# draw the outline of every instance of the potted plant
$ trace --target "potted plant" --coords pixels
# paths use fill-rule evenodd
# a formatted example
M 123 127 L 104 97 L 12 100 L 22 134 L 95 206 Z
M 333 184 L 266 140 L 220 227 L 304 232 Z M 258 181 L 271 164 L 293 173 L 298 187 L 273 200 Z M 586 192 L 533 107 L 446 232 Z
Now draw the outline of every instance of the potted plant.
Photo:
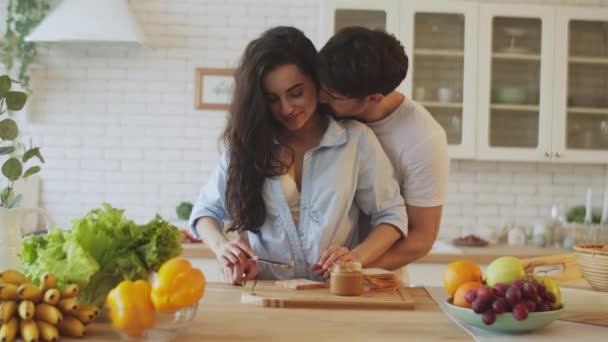
M 39 172 L 41 167 L 37 165 L 25 168 L 25 164 L 29 164 L 34 160 L 45 163 L 39 147 L 30 146 L 22 154 L 15 148 L 17 138 L 19 134 L 17 123 L 8 114 L 21 110 L 25 105 L 27 98 L 26 93 L 11 90 L 13 82 L 7 75 L 1 75 L 0 80 L 0 157 L 2 161 L 0 180 L 2 184 L 0 194 L 0 270 L 8 268 L 17 268 L 18 264 L 17 254 L 21 239 L 21 221 L 25 214 L 32 211 L 38 212 L 45 216 L 49 223 L 48 215 L 40 208 L 18 208 L 22 198 L 21 194 L 15 194 L 14 185 L 19 179 L 26 178 Z

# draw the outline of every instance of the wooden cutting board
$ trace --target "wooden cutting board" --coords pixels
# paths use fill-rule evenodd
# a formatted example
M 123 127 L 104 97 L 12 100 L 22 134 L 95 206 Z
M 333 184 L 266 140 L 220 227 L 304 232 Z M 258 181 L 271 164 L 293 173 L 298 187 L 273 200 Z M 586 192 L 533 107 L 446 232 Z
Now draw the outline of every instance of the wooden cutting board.
M 574 288 L 570 288 L 561 286 L 562 301 L 564 304 L 564 311 L 560 316 L 560 320 L 570 321 L 574 322 L 604 326 L 608 327 L 608 293 L 604 292 Z
M 241 295 L 241 303 L 246 304 L 264 307 L 283 308 L 310 308 L 375 309 L 414 310 L 414 300 L 407 287 L 403 287 L 392 291 L 366 291 L 362 296 L 339 296 L 330 294 L 329 289 L 296 290 L 283 288 L 274 285 L 274 281 L 255 281 L 247 284 Z

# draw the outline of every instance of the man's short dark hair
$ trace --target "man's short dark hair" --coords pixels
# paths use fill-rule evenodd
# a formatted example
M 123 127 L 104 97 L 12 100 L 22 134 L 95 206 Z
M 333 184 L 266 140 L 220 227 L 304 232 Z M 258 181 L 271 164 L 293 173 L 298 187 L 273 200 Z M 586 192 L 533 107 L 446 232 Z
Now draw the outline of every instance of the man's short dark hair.
M 396 89 L 406 76 L 408 67 L 408 59 L 403 46 L 395 36 L 381 30 L 372 30 L 357 26 L 344 28 L 334 35 L 320 51 L 320 80 L 329 89 L 350 97 L 361 98 L 374 93 L 388 94 Z

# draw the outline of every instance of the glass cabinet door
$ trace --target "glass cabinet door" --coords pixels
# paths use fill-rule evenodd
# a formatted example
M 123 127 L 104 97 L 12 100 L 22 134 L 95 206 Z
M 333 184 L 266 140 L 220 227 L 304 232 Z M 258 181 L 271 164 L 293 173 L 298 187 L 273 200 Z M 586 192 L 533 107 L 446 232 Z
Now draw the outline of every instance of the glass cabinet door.
M 560 81 L 560 87 L 556 87 L 556 93 L 560 95 L 562 100 L 556 112 L 556 117 L 559 121 L 555 123 L 555 157 L 565 161 L 608 162 L 608 11 L 604 9 L 595 10 L 585 9 L 565 9 L 558 10 L 558 32 L 562 32 L 567 42 L 564 46 L 562 53 L 558 55 L 557 77 Z
M 453 158 L 473 158 L 475 153 L 474 143 L 475 109 L 475 79 L 477 8 L 476 4 L 454 1 L 435 1 L 411 1 L 402 12 L 403 32 L 404 42 L 410 63 L 404 91 L 407 96 L 423 105 L 445 129 L 449 146 L 449 155 Z
M 553 67 L 551 47 L 554 13 L 545 7 L 543 12 L 534 13 L 540 8 L 517 6 L 483 5 L 482 10 L 482 25 L 480 32 L 484 40 L 480 53 L 480 111 L 480 139 L 479 154 L 482 159 L 512 160 L 535 160 L 551 158 L 551 101 L 553 89 L 552 74 Z
M 397 20 L 398 20 L 397 14 L 399 9 L 399 0 L 379 0 L 375 1 L 357 0 L 327 0 L 321 2 L 321 37 L 319 47 L 320 49 L 332 35 L 344 27 L 353 26 L 363 26 L 372 29 L 381 29 L 391 33 L 395 33 L 398 26 Z

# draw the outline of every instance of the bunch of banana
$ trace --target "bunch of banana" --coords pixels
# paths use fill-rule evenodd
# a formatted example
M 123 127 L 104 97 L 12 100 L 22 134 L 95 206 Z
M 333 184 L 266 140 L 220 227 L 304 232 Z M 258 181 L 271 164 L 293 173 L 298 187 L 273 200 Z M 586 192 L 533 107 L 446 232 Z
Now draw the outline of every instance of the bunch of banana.
M 61 289 L 56 288 L 56 277 L 50 273 L 46 273 L 40 278 L 41 283 L 40 287 L 31 284 L 23 274 L 11 269 L 0 272 L 0 342 L 11 342 L 20 336 L 24 342 L 34 342 L 40 340 L 47 342 L 58 342 L 61 335 L 73 337 L 83 337 L 85 332 L 85 326 L 94 321 L 100 310 L 94 305 L 79 303 L 77 297 L 80 290 L 78 285 L 70 284 Z

